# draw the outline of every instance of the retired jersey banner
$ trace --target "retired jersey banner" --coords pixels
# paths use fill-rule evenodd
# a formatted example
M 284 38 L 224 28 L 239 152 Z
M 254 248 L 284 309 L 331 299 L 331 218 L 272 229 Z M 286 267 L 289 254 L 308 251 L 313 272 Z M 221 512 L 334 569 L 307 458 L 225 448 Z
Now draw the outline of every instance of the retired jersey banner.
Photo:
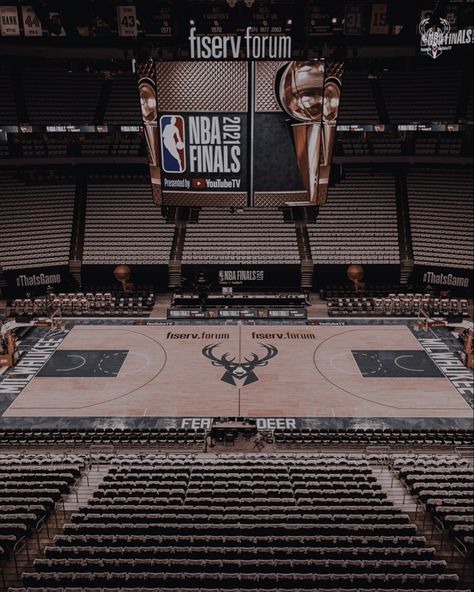
M 32 6 L 21 6 L 22 14 L 24 36 L 31 37 L 42 36 L 42 26 L 41 22 L 38 18 Z
M 368 3 L 361 0 L 356 2 L 348 2 L 345 4 L 344 21 L 344 35 L 363 35 L 366 30 L 366 12 L 368 7 Z
M 372 6 L 372 10 L 370 26 L 370 34 L 389 34 L 389 28 L 387 14 L 388 8 L 387 3 L 374 3 Z
M 20 27 L 19 23 L 17 7 L 15 6 L 0 6 L 0 32 L 2 36 L 20 36 Z
M 133 5 L 128 5 L 126 6 L 117 6 L 117 23 L 118 35 L 122 37 L 136 37 L 138 32 L 137 20 L 136 13 L 136 7 Z

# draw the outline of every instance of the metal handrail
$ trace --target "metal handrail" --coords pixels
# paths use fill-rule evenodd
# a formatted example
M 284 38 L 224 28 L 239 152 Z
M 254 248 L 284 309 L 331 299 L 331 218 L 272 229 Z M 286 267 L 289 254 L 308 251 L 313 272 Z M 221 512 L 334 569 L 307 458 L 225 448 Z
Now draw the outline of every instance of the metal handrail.
M 18 564 L 17 559 L 17 553 L 25 549 L 28 561 L 30 561 L 30 556 L 29 552 L 28 541 L 26 537 L 21 537 L 15 544 L 13 547 L 13 558 L 17 575 L 19 574 Z
M 47 523 L 47 515 L 45 515 L 36 523 L 34 531 L 36 536 L 38 550 L 40 550 L 40 541 L 39 534 L 42 529 L 43 526 L 46 526 L 46 531 L 49 538 L 49 531 Z

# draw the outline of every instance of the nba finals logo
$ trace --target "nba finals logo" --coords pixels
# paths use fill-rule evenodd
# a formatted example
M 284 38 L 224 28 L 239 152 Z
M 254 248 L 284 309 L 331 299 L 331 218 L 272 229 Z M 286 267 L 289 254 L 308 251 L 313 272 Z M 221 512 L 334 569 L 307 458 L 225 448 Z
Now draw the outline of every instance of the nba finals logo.
M 179 115 L 163 115 L 160 119 L 161 153 L 163 170 L 167 173 L 183 173 L 186 169 L 185 142 L 185 123 L 183 117 Z

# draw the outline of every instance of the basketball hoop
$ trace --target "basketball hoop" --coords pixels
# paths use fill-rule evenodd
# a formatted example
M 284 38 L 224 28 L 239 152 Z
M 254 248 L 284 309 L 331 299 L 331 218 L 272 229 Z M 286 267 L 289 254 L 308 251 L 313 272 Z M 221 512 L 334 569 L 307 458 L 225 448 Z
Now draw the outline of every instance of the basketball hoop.
M 418 311 L 417 322 L 417 327 L 425 331 L 426 332 L 429 330 L 431 318 L 429 316 L 422 308 L 421 305 Z
M 418 313 L 417 322 L 418 327 L 426 332 L 432 327 L 437 326 L 446 326 L 446 322 L 441 319 L 434 319 L 429 316 L 420 306 Z

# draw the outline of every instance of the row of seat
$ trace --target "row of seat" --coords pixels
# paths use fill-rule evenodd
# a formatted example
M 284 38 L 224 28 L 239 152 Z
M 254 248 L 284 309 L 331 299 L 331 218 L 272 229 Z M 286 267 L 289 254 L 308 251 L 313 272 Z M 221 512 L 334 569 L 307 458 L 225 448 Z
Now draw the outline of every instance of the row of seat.
M 473 540 L 474 534 L 474 492 L 472 486 L 474 475 L 472 466 L 464 459 L 435 459 L 433 463 L 427 465 L 426 458 L 421 458 L 419 463 L 418 458 L 414 457 L 396 457 L 392 462 L 393 468 L 409 490 L 431 513 L 442 529 L 448 531 L 449 535 L 459 539 L 470 551 L 474 550 Z
M 426 168 L 420 169 L 412 168 L 407 175 L 407 189 L 414 258 L 415 263 L 423 265 L 430 264 L 439 267 L 447 267 L 465 269 L 472 269 L 474 262 L 471 238 L 474 232 L 473 201 L 473 176 L 471 170 L 455 169 Z
M 29 298 L 17 298 L 12 301 L 10 312 L 11 316 L 43 316 L 48 314 L 53 310 L 61 309 L 61 314 L 67 316 L 127 316 L 134 315 L 139 316 L 149 313 L 154 306 L 155 296 L 153 292 L 145 293 L 132 293 L 125 295 L 106 293 L 89 293 L 77 292 L 75 293 L 51 293 L 46 296 L 33 299 Z
M 146 150 L 143 135 L 139 133 L 102 133 L 98 134 L 92 133 L 76 134 L 56 132 L 48 134 L 23 134 L 14 136 L 10 143 L 0 143 L 0 157 L 7 158 L 17 158 L 22 156 L 26 158 L 66 157 L 127 156 L 142 156 L 146 154 Z
M 34 428 L 30 429 L 0 428 L 0 446 L 29 446 L 53 444 L 60 445 L 83 445 L 87 446 L 94 445 L 153 445 L 177 447 L 200 447 L 204 444 L 205 431 L 189 429 L 179 431 L 175 428 L 139 429 L 128 429 L 124 428 L 110 429 L 99 428 L 81 429 Z
M 111 460 L 109 470 L 87 504 L 71 515 L 61 534 L 48 546 L 44 558 L 34 561 L 34 573 L 23 574 L 25 586 L 104 586 L 129 588 L 143 585 L 160 588 L 186 587 L 194 590 L 207 587 L 271 589 L 278 586 L 290 590 L 301 588 L 310 590 L 348 588 L 371 589 L 454 587 L 459 579 L 445 573 L 446 562 L 437 559 L 408 516 L 388 501 L 367 459 L 355 455 L 289 454 L 253 455 L 121 455 Z
M 398 294 L 400 298 L 409 293 L 415 294 L 413 286 L 401 286 L 400 284 L 384 283 L 366 283 L 363 287 L 363 296 L 371 298 L 381 298 L 385 297 L 389 294 Z M 354 296 L 354 285 L 351 283 L 329 283 L 320 290 L 320 296 L 322 300 L 334 298 L 349 298 Z
M 227 592 L 229 587 L 207 587 L 191 588 L 181 585 L 178 587 L 154 587 L 152 592 Z M 10 592 L 79 592 L 78 588 L 64 587 L 42 587 L 10 588 Z M 444 592 L 447 588 L 429 588 L 425 587 L 421 588 L 404 588 L 390 588 L 390 592 Z M 115 588 L 95 586 L 80 588 L 81 592 L 122 592 L 124 588 Z M 327 588 L 328 592 L 361 592 L 360 588 L 349 587 L 345 586 L 343 588 L 337 587 Z M 262 587 L 248 587 L 242 588 L 238 586 L 232 588 L 232 592 L 262 592 Z M 265 587 L 266 592 L 286 592 L 288 588 L 274 587 Z M 304 588 L 294 587 L 292 592 L 301 592 L 311 590 L 318 592 L 319 588 L 315 589 L 306 587 Z M 150 592 L 150 587 L 135 587 L 130 592 Z M 455 588 L 449 588 L 454 592 L 473 592 L 469 589 L 462 589 L 458 586 Z M 378 592 L 379 588 L 366 588 L 367 592 Z
M 37 183 L 31 184 L 19 179 L 13 171 L 0 174 L 0 210 L 9 214 L 0 216 L 0 264 L 5 270 L 23 268 L 59 266 L 68 265 L 71 238 L 74 206 L 75 186 L 72 181 L 64 181 L 59 184 L 45 184 Z
M 374 174 L 368 169 L 346 168 L 344 179 L 329 189 L 328 201 L 320 208 L 316 222 L 307 226 L 313 261 L 317 264 L 329 264 L 374 263 L 399 264 L 400 260 L 399 255 L 395 182 L 394 176 L 385 172 Z
M 0 557 L 7 559 L 17 543 L 31 534 L 34 529 L 52 512 L 55 506 L 74 485 L 85 466 L 84 460 L 74 456 L 35 457 L 35 464 L 32 464 L 32 457 L 25 455 L 14 456 L 10 455 L 0 455 Z M 43 466 L 42 461 L 46 461 Z
M 460 316 L 464 318 L 469 318 L 468 300 L 455 298 L 434 298 L 427 295 L 415 294 L 391 295 L 384 298 L 357 297 L 331 298 L 327 300 L 328 316 L 391 316 L 416 317 L 422 311 L 431 317 L 439 317 Z
M 197 559 L 183 558 L 149 558 L 100 558 L 36 559 L 33 564 L 36 571 L 43 574 L 62 572 L 67 573 L 71 572 L 84 573 L 93 572 L 98 574 L 117 571 L 132 574 L 145 572 L 152 573 L 169 572 L 195 574 L 203 572 L 219 573 L 223 576 L 228 574 L 265 573 L 277 572 L 281 574 L 326 574 L 359 574 L 368 572 L 372 574 L 382 573 L 417 574 L 421 571 L 431 574 L 442 574 L 446 568 L 446 560 L 409 560 L 397 559 L 393 560 L 323 559 L 304 558 L 300 559 L 219 559 L 201 558 Z
M 186 572 L 164 572 L 153 572 L 133 573 L 101 572 L 39 573 L 23 573 L 23 582 L 26 587 L 62 587 L 66 586 L 79 587 L 88 587 L 126 588 L 144 586 L 155 589 L 162 587 L 166 589 L 178 587 L 181 591 L 183 586 L 192 589 L 220 587 L 252 589 L 257 583 L 259 591 L 279 587 L 294 591 L 296 587 L 312 590 L 358 588 L 362 590 L 374 588 L 381 590 L 399 588 L 405 589 L 418 588 L 433 588 L 452 589 L 458 585 L 460 577 L 456 574 L 424 574 L 342 573 L 335 574 L 289 573 L 240 573 L 231 574 Z
M 282 546 L 262 547 L 246 547 L 230 543 L 224 546 L 213 545 L 207 546 L 190 545 L 185 547 L 158 545 L 137 547 L 133 545 L 117 547 L 76 546 L 72 547 L 60 546 L 46 546 L 44 553 L 47 559 L 60 559 L 65 557 L 85 559 L 92 558 L 108 559 L 106 558 L 134 558 L 138 555 L 143 559 L 191 559 L 195 558 L 206 559 L 223 559 L 231 557 L 237 559 L 252 559 L 258 556 L 263 559 L 286 559 L 290 553 L 295 560 L 304 559 L 343 559 L 350 560 L 357 559 L 374 560 L 395 559 L 404 560 L 429 560 L 434 559 L 436 551 L 435 547 L 380 547 L 372 546 L 368 547 L 356 546 L 325 546 L 309 543 L 304 546 L 294 548 Z
M 89 181 L 87 189 L 87 203 L 85 220 L 83 260 L 83 264 L 168 264 L 175 229 L 174 224 L 167 224 L 159 209 L 154 203 L 149 179 L 143 175 L 141 179 L 131 182 L 123 178 L 117 182 L 95 179 Z
M 404 446 L 446 446 L 450 447 L 461 446 L 472 446 L 474 442 L 473 431 L 466 429 L 418 429 L 388 429 L 365 428 L 329 429 L 313 429 L 308 428 L 291 430 L 279 429 L 274 430 L 274 440 L 277 446 L 296 448 L 308 446 L 331 445 L 360 446 L 391 446 L 395 447 Z
M 458 133 L 452 133 L 448 135 L 441 133 L 430 135 L 423 132 L 417 134 L 406 142 L 403 137 L 387 138 L 378 133 L 362 137 L 353 133 L 343 135 L 340 139 L 336 149 L 338 155 L 351 156 L 374 155 L 372 156 L 391 155 L 437 155 L 462 156 L 464 141 L 462 134 Z
M 175 533 L 165 535 L 123 534 L 119 533 L 95 535 L 65 534 L 54 536 L 54 547 L 48 547 L 48 553 L 55 553 L 57 549 L 64 549 L 63 556 L 71 553 L 76 549 L 99 549 L 103 548 L 114 549 L 125 547 L 132 547 L 149 548 L 157 545 L 161 548 L 176 549 L 178 553 L 183 549 L 208 548 L 224 548 L 236 546 L 247 552 L 251 550 L 257 553 L 276 548 L 280 549 L 285 548 L 298 553 L 306 548 L 321 547 L 348 549 L 357 549 L 363 552 L 369 549 L 380 549 L 395 548 L 401 552 L 426 549 L 426 540 L 424 536 L 401 535 L 325 535 L 321 534 L 307 535 L 300 533 L 289 535 L 281 533 L 252 536 L 243 534 L 239 535 L 217 535 L 202 533 L 189 536 Z
M 427 429 L 353 428 L 330 429 L 322 428 L 296 428 L 294 429 L 277 429 L 273 430 L 274 442 L 278 447 L 293 448 L 327 445 L 360 446 L 440 446 L 451 447 L 472 445 L 474 441 L 472 429 Z M 204 444 L 205 429 L 155 428 L 91 428 L 87 429 L 73 428 L 0 428 L 0 446 L 19 446 L 55 444 L 62 445 L 89 445 L 94 444 L 183 446 Z
M 204 208 L 200 211 L 198 224 L 188 224 L 187 228 L 182 260 L 183 264 L 225 264 L 230 262 L 239 263 L 271 264 L 276 263 L 301 263 L 297 244 L 297 238 L 294 225 L 285 223 L 282 212 L 265 208 L 254 208 L 246 210 L 241 210 L 231 213 L 227 210 L 216 208 Z

